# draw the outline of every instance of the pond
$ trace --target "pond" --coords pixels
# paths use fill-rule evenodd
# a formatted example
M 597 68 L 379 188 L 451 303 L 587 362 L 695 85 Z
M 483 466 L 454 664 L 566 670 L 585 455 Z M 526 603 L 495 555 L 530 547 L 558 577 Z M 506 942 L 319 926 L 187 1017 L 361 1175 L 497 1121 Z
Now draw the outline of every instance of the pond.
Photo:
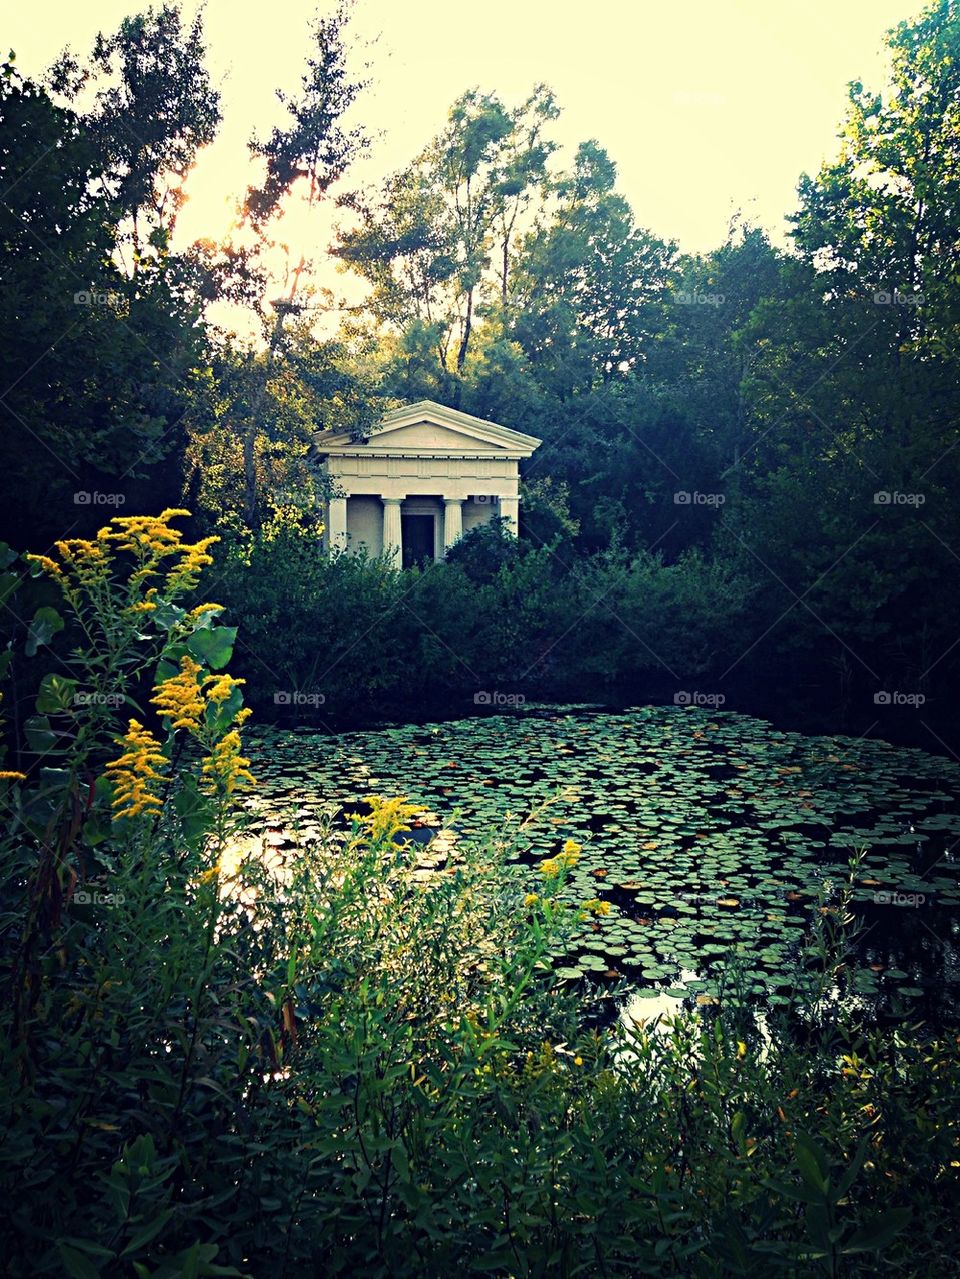
M 855 908 L 863 929 L 842 992 L 874 1016 L 956 1023 L 960 996 L 960 766 L 947 759 L 877 740 L 780 732 L 762 719 L 737 713 L 681 707 L 640 707 L 614 713 L 586 707 L 530 707 L 507 714 L 426 725 L 403 725 L 339 735 L 261 728 L 246 735 L 259 793 L 251 803 L 259 829 L 296 822 L 308 835 L 325 816 L 356 810 L 365 794 L 405 795 L 428 814 L 420 832 L 424 874 L 445 863 L 453 839 L 486 838 L 550 800 L 540 820 L 519 833 L 512 856 L 530 864 L 530 891 L 539 883 L 535 864 L 574 839 L 583 849 L 564 891 L 573 899 L 609 902 L 609 913 L 584 924 L 573 950 L 556 957 L 562 978 L 624 979 L 659 1007 L 676 1000 L 713 998 L 728 956 L 735 950 L 749 969 L 752 993 L 774 1006 L 788 1002 L 800 942 L 827 889 L 845 879 L 853 849 L 867 850 L 856 875 Z M 444 837 L 427 842 L 437 825 Z

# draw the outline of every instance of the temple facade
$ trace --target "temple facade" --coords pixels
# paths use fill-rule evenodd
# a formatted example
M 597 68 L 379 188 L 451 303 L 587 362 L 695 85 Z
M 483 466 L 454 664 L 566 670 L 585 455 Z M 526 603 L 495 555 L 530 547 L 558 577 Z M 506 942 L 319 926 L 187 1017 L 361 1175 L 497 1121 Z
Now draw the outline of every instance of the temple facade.
M 324 540 L 329 550 L 364 548 L 372 557 L 387 553 L 399 567 L 439 559 L 465 533 L 499 515 L 516 534 L 518 526 L 519 460 L 529 458 L 541 440 L 429 401 L 422 401 L 387 413 L 364 442 L 352 441 L 348 434 L 325 430 L 314 437 L 317 460 L 325 466 L 341 494 L 326 502 Z

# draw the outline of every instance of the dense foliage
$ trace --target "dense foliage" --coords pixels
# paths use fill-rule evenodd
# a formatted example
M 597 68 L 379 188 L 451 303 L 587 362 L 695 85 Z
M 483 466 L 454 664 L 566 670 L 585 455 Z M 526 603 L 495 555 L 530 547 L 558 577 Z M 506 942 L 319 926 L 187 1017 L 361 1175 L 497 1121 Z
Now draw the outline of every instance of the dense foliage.
M 776 1262 L 787 1275 L 874 1275 L 880 1253 L 885 1274 L 921 1275 L 949 1266 L 957 1176 L 957 1041 L 904 1033 L 864 1034 L 837 1010 L 833 989 L 849 916 L 849 888 L 815 923 L 798 975 L 798 999 L 775 1018 L 759 1017 L 734 966 L 708 1010 L 684 1015 L 661 1029 L 609 1020 L 609 997 L 565 989 L 548 959 L 557 942 L 603 906 L 569 899 L 564 886 L 581 850 L 572 840 L 532 871 L 505 862 L 510 847 L 542 814 L 459 850 L 446 871 L 424 874 L 406 834 L 413 811 L 403 799 L 374 796 L 348 829 L 314 826 L 291 855 L 271 856 L 270 841 L 245 840 L 241 792 L 255 784 L 240 748 L 241 686 L 224 671 L 235 637 L 211 602 L 187 608 L 210 544 L 184 544 L 167 511 L 161 518 L 117 518 L 92 541 L 75 539 L 30 562 L 57 586 L 64 617 L 50 606 L 26 640 L 31 652 L 63 633 L 82 637 L 43 680 L 22 753 L 41 764 L 33 780 L 15 769 L 0 773 L 7 819 L 1 845 L 0 1183 L 10 1208 L 0 1229 L 6 1266 L 11 1275 L 136 1276 L 315 1274 L 443 1275 L 455 1264 L 471 1273 L 750 1275 Z M 120 729 L 117 677 L 152 681 L 151 711 Z
M 313 25 L 301 86 L 281 96 L 287 120 L 250 145 L 262 175 L 238 203 L 238 231 L 227 243 L 182 245 L 176 234 L 181 178 L 218 123 L 218 100 L 203 69 L 203 32 L 168 5 L 99 40 L 86 64 L 69 54 L 40 82 L 7 65 L 0 83 L 0 161 L 6 193 L 0 213 L 5 383 L 2 533 L 19 546 L 96 526 L 97 500 L 145 511 L 186 501 L 251 569 L 226 601 L 239 620 L 259 564 L 284 568 L 260 532 L 278 515 L 310 529 L 329 482 L 310 457 L 312 431 L 335 424 L 362 436 L 385 406 L 427 396 L 543 438 L 524 475 L 523 540 L 542 554 L 486 575 L 485 621 L 466 600 L 467 631 L 486 634 L 490 661 L 457 646 L 443 616 L 463 594 L 456 574 L 389 584 L 379 568 L 310 569 L 315 581 L 254 579 L 252 593 L 263 597 L 248 641 L 258 662 L 270 664 L 265 624 L 283 590 L 298 616 L 323 612 L 348 630 L 370 596 L 397 591 L 425 622 L 403 652 L 438 648 L 439 686 L 453 678 L 445 664 L 524 681 L 534 671 L 589 690 L 646 671 L 652 646 L 658 671 L 721 683 L 731 675 L 813 687 L 867 709 L 876 690 L 889 687 L 940 700 L 956 686 L 957 453 L 953 404 L 957 373 L 955 191 L 960 20 L 954 0 L 936 0 L 918 19 L 889 33 L 890 80 L 876 92 L 854 82 L 838 155 L 799 183 L 790 250 L 774 249 L 762 230 L 734 219 L 724 245 L 695 257 L 648 233 L 617 189 L 616 163 L 594 139 L 565 157 L 551 136 L 560 105 L 542 84 L 516 107 L 477 89 L 464 94 L 421 154 L 374 190 L 348 191 L 351 158 L 362 145 L 362 85 L 351 73 L 344 10 Z M 338 303 L 320 284 L 331 264 L 295 255 L 280 226 L 284 209 L 298 203 L 309 214 L 336 199 L 340 234 L 332 253 L 368 290 L 335 331 L 313 323 Z M 340 660 L 330 688 L 418 684 L 414 661 L 372 677 L 365 643 L 339 643 Z M 508 617 L 526 574 L 537 579 L 523 632 Z M 317 647 L 287 664 L 298 687 L 315 675 Z M 648 642 L 661 627 L 672 656 Z

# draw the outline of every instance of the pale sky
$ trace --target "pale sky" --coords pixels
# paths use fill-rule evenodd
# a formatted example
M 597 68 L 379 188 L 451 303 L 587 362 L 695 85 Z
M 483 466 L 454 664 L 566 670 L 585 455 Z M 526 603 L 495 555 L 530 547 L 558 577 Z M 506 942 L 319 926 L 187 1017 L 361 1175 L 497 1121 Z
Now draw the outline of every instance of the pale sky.
M 731 213 L 738 207 L 780 239 L 799 175 L 834 153 L 849 80 L 882 87 L 884 31 L 921 10 L 921 0 L 610 0 L 590 4 L 543 0 L 484 0 L 473 7 L 442 0 L 357 0 L 350 29 L 367 47 L 372 83 L 355 108 L 356 119 L 376 135 L 369 155 L 347 177 L 348 188 L 403 167 L 443 124 L 449 104 L 469 86 L 498 92 L 509 106 L 519 102 L 539 80 L 553 87 L 563 112 L 553 135 L 571 152 L 579 141 L 593 136 L 610 152 L 639 223 L 690 251 L 709 250 L 721 241 Z M 208 64 L 223 95 L 224 121 L 218 141 L 202 156 L 186 187 L 192 198 L 182 217 L 181 235 L 218 239 L 229 224 L 232 202 L 246 186 L 245 141 L 254 128 L 264 132 L 283 115 L 272 93 L 278 85 L 293 91 L 299 82 L 313 0 L 207 0 Z M 38 75 L 66 43 L 86 54 L 97 29 L 113 30 L 123 16 L 138 9 L 134 0 L 20 0 L 3 0 L 2 43 L 15 49 L 22 72 Z M 330 234 L 320 221 L 311 228 L 308 252 L 321 251 Z

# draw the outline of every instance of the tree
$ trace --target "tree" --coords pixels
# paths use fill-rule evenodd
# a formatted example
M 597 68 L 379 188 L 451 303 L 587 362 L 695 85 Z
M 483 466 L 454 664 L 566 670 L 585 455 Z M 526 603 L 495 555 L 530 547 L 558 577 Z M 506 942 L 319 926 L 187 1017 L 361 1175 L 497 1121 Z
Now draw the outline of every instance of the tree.
M 545 183 L 547 162 L 554 148 L 544 135 L 545 126 L 558 115 L 552 93 L 540 84 L 523 104 L 511 112 L 496 95 L 471 90 L 453 104 L 446 127 L 406 170 L 389 178 L 377 195 L 354 193 L 340 202 L 357 216 L 358 226 L 341 229 L 337 255 L 372 285 L 368 307 L 377 324 L 401 327 L 417 323 L 431 339 L 442 371 L 454 374 L 453 397 L 457 400 L 479 313 L 484 303 L 508 295 L 516 232 L 537 190 Z
M 290 122 L 274 128 L 267 139 L 252 138 L 249 145 L 252 154 L 266 161 L 263 181 L 247 190 L 244 215 L 258 237 L 252 256 L 263 256 L 275 243 L 272 237 L 289 201 L 300 194 L 308 210 L 315 209 L 333 184 L 344 174 L 356 150 L 366 144 L 360 129 L 345 129 L 343 118 L 363 86 L 350 77 L 343 33 L 349 10 L 343 4 L 330 15 L 316 19 L 311 29 L 312 52 L 307 58 L 299 94 L 293 97 L 278 89 L 277 96 L 286 109 Z M 268 337 L 265 359 L 252 357 L 244 362 L 249 372 L 260 379 L 247 410 L 230 418 L 241 434 L 244 487 L 243 519 L 247 528 L 255 529 L 263 512 L 258 499 L 258 437 L 275 438 L 282 417 L 267 425 L 262 419 L 273 399 L 268 388 L 271 379 L 284 377 L 275 364 L 278 349 L 284 342 L 284 323 L 290 317 L 296 317 L 311 307 L 312 291 L 305 276 L 310 263 L 303 252 L 295 264 L 287 263 L 284 297 L 272 301 L 272 316 L 259 307 Z M 288 442 L 295 452 L 299 441 L 293 437 Z
M 3 530 L 15 543 L 62 535 L 67 528 L 94 527 L 104 512 L 95 508 L 93 494 L 104 491 L 116 504 L 145 500 L 148 478 L 152 505 L 160 491 L 175 506 L 178 486 L 175 456 L 181 443 L 184 394 L 202 357 L 196 274 L 169 252 L 169 234 L 178 201 L 168 178 L 182 174 L 218 119 L 218 103 L 204 72 L 202 32 L 198 21 L 184 31 L 175 8 L 127 19 L 113 38 L 98 37 L 89 65 L 83 68 L 65 53 L 49 75 L 50 88 L 19 76 L 11 59 L 4 67 L 0 84 L 0 166 L 6 194 L 0 206 L 0 266 L 6 286 L 0 295 L 0 365 L 3 369 L 2 434 L 7 447 L 0 487 Z
M 616 168 L 605 151 L 593 141 L 580 145 L 571 171 L 553 183 L 554 207 L 542 211 L 526 237 L 510 306 L 511 332 L 526 353 L 542 381 L 563 396 L 601 381 L 624 375 L 639 365 L 651 336 L 652 305 L 663 296 L 676 250 L 637 227 L 627 201 L 615 192 Z

